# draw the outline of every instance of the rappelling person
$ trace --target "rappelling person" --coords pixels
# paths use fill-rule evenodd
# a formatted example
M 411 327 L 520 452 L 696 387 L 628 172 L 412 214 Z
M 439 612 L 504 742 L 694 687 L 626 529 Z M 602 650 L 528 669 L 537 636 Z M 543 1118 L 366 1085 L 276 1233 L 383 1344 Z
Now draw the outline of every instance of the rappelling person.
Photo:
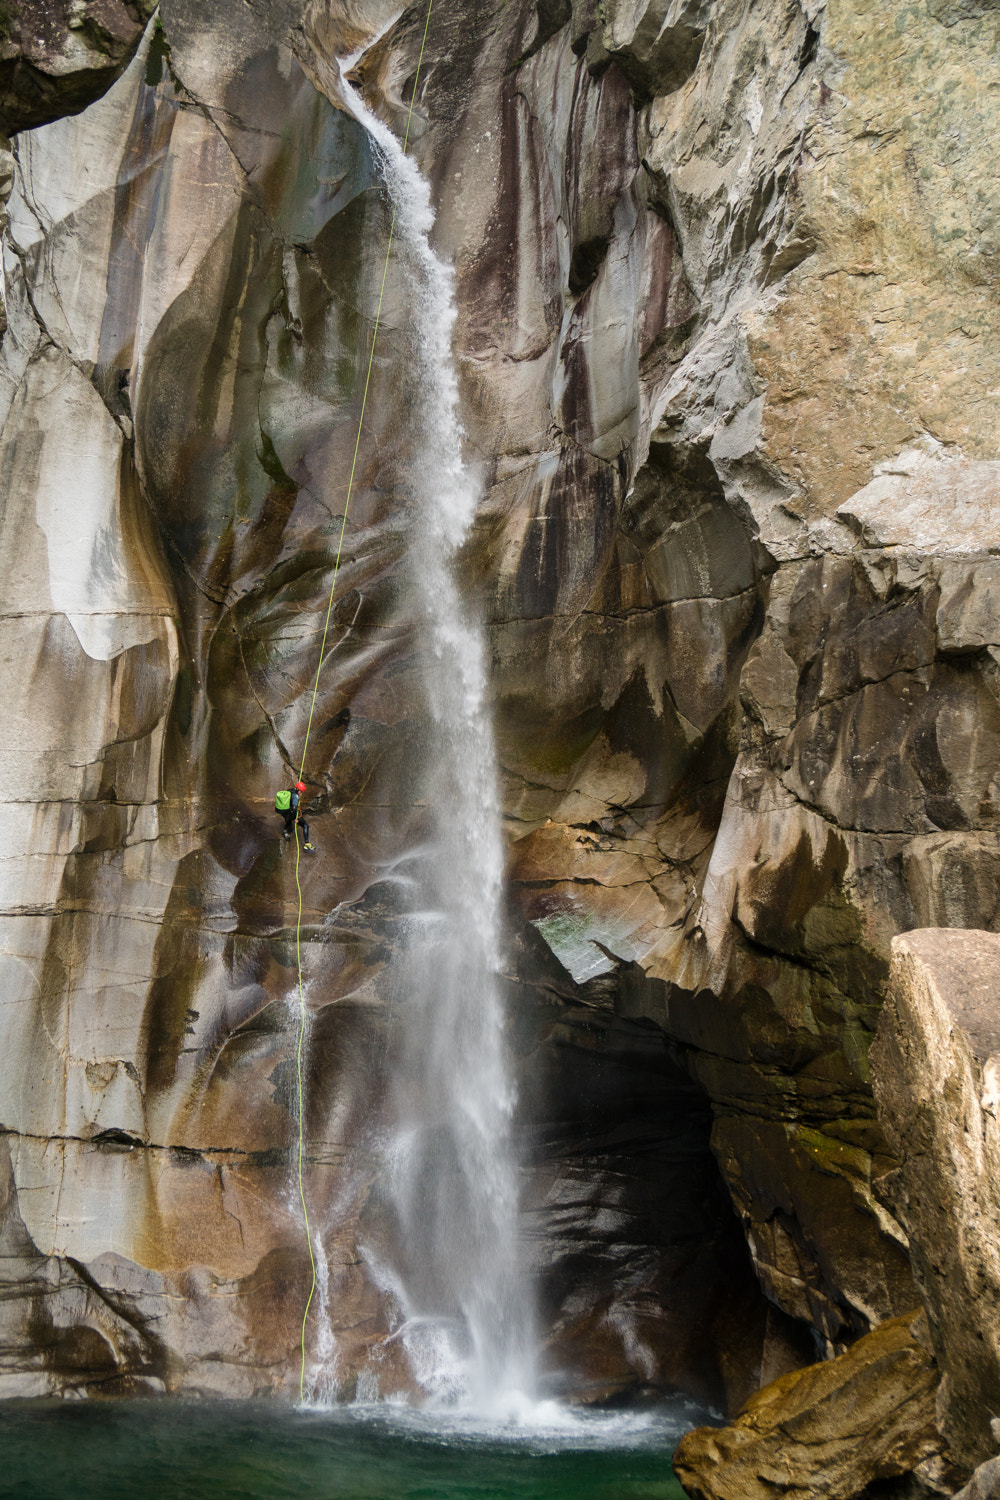
M 302 830 L 305 851 L 314 853 L 314 845 L 310 842 L 309 827 L 303 813 L 300 809 L 301 795 L 307 791 L 306 784 L 298 780 L 291 789 L 283 789 L 278 791 L 275 798 L 275 811 L 284 818 L 283 840 L 290 841 L 297 824 Z

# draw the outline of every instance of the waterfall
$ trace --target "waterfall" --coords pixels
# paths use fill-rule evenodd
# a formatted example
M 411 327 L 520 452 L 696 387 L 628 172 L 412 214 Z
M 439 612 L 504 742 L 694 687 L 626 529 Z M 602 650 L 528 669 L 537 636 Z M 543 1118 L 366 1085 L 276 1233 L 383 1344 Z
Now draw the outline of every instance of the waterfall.
M 495 754 L 486 698 L 487 677 L 482 632 L 463 602 L 456 576 L 456 558 L 476 513 L 477 485 L 465 462 L 452 341 L 456 318 L 452 269 L 434 253 L 429 239 L 435 222 L 429 186 L 390 130 L 371 113 L 344 77 L 354 59 L 341 66 L 345 99 L 376 145 L 395 214 L 396 245 L 411 294 L 415 389 L 420 393 L 413 471 L 417 502 L 412 553 L 415 591 L 420 602 L 423 667 L 432 737 L 428 791 L 434 830 L 420 867 L 422 917 L 412 919 L 411 984 L 401 1010 L 402 1035 L 395 1051 L 383 1189 L 395 1227 L 390 1254 L 381 1253 L 380 1274 L 400 1306 L 400 1337 L 417 1380 L 432 1397 L 485 1409 L 512 1392 L 530 1393 L 533 1320 L 519 1240 L 519 1167 L 514 1136 L 515 1096 L 501 984 L 503 851 Z

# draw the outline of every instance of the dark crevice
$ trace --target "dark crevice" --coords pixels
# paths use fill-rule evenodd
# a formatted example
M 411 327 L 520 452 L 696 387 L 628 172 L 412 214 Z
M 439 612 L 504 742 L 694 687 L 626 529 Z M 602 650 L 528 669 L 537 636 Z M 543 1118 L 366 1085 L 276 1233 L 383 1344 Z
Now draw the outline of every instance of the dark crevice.
M 114 1150 L 125 1150 L 130 1151 L 141 1147 L 145 1144 L 140 1137 L 118 1128 L 108 1128 L 90 1138 L 90 1142 L 93 1146 Z
M 213 1159 L 217 1157 L 236 1158 L 258 1166 L 280 1165 L 288 1160 L 291 1147 L 274 1147 L 250 1150 L 233 1146 L 207 1146 L 201 1148 L 164 1144 L 143 1140 L 126 1131 L 110 1128 L 93 1137 L 70 1135 L 40 1135 L 27 1131 L 22 1131 L 0 1124 L 0 1138 L 7 1136 L 23 1140 L 39 1141 L 48 1144 L 77 1145 L 109 1149 L 139 1149 L 150 1152 L 165 1153 L 179 1160 L 198 1161 L 215 1164 Z
M 572 294 L 578 297 L 596 279 L 606 258 L 610 242 L 607 237 L 600 236 L 588 240 L 576 246 L 573 251 L 569 273 L 569 287 Z
M 820 40 L 820 31 L 810 23 L 807 27 L 804 39 L 798 55 L 797 61 L 800 72 L 805 70 L 817 57 Z

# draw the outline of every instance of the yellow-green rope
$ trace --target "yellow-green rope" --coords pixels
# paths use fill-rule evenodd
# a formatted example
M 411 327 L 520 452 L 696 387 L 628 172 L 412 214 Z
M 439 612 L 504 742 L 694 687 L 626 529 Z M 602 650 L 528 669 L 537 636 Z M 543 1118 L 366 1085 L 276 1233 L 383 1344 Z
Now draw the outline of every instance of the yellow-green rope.
M 311 1269 L 311 1283 L 301 1323 L 300 1401 L 304 1400 L 306 1353 L 306 1324 L 317 1284 L 316 1265 L 303 1178 L 304 1142 L 304 1113 L 303 1058 L 306 1024 L 306 1015 L 301 947 L 303 900 L 300 878 L 300 858 L 299 823 L 295 818 L 295 877 L 298 903 L 296 925 L 296 957 L 300 1011 L 300 1023 L 297 1048 L 298 1153 L 297 1160 L 297 1179 Z M 359 420 L 333 574 L 303 747 L 301 766 L 298 779 L 303 780 L 304 770 L 338 577 L 349 506 L 353 488 L 383 302 L 396 219 L 395 208 L 392 215 Z M 426 43 L 433 0 L 428 0 L 425 22 L 404 134 L 403 151 L 407 150 L 413 110 Z

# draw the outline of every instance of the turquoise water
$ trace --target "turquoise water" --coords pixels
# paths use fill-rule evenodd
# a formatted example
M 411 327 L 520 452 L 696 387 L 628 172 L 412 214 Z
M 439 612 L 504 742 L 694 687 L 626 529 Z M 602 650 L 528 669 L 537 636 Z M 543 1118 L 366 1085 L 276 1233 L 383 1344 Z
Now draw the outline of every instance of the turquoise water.
M 468 1422 L 386 1407 L 315 1412 L 258 1404 L 188 1403 L 171 1401 L 50 1403 L 13 1401 L 0 1404 L 0 1495 L 6 1500 L 208 1500 L 480 1500 L 684 1500 L 670 1468 L 670 1455 L 677 1436 L 700 1418 L 695 1409 L 637 1415 L 572 1416 L 552 1410 L 551 1419 L 530 1429 L 477 1428 Z

